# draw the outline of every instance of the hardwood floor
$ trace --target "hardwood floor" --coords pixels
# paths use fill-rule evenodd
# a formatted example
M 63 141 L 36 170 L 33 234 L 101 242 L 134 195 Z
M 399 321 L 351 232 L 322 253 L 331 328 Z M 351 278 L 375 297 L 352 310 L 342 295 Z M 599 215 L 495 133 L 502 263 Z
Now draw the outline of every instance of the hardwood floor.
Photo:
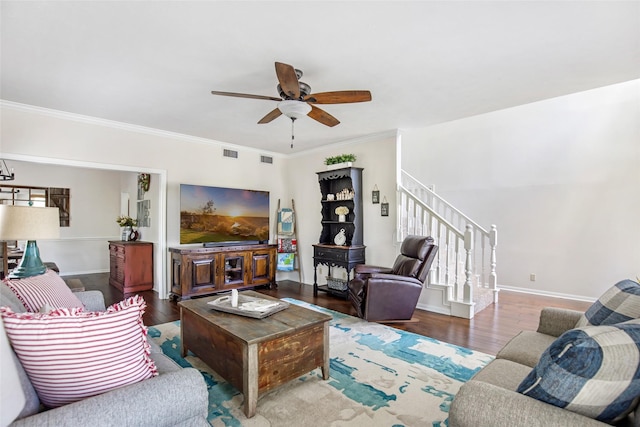
M 503 290 L 499 295 L 499 303 L 491 306 L 479 313 L 471 320 L 447 316 L 416 309 L 414 316 L 419 321 L 412 323 L 395 323 L 390 326 L 493 355 L 510 339 L 522 330 L 536 330 L 539 314 L 542 308 L 549 306 L 566 308 L 585 311 L 591 303 L 548 297 L 538 296 Z M 350 315 L 356 315 L 349 301 L 339 299 L 321 292 L 314 298 L 312 287 L 289 281 L 279 281 L 277 289 L 256 288 L 257 291 L 279 298 L 288 297 L 304 301 Z M 179 319 L 179 311 L 176 302 L 159 299 L 157 293 L 150 291 L 140 293 L 148 304 L 144 317 L 145 325 L 154 325 Z M 87 290 L 99 290 L 103 292 L 106 304 L 110 305 L 123 299 L 123 294 L 108 284 L 108 272 L 88 275 L 66 276 L 68 278 L 79 278 Z

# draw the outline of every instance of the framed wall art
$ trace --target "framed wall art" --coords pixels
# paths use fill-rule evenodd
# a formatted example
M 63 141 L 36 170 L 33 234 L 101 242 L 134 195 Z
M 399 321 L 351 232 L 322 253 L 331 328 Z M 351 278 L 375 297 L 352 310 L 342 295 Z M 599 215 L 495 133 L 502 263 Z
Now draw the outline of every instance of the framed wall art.
M 386 197 L 384 197 L 382 202 L 381 205 L 381 216 L 389 216 L 389 204 L 387 201 Z

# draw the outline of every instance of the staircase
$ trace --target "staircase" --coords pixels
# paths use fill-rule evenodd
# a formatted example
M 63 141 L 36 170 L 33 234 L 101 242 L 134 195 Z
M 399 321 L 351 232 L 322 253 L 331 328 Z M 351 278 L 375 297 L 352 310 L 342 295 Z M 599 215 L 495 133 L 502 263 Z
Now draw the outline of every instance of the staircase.
M 439 250 L 419 301 L 418 308 L 459 317 L 471 319 L 477 313 L 498 300 L 496 265 L 497 228 L 493 224 L 489 232 L 483 228 L 406 172 L 401 171 L 401 181 L 398 186 L 398 241 L 402 241 L 407 235 L 428 235 L 433 237 L 439 246 Z

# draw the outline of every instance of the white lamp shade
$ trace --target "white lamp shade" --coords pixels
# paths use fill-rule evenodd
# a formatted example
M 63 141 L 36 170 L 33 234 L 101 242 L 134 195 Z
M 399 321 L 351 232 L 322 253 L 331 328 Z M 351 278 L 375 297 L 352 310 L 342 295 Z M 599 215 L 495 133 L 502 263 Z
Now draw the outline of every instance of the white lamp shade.
M 278 108 L 286 117 L 297 119 L 306 115 L 313 109 L 308 103 L 302 101 L 292 100 L 285 100 L 278 103 Z
M 0 240 L 29 240 L 56 239 L 60 237 L 59 220 L 59 209 L 51 207 L 37 207 L 4 205 L 0 205 Z

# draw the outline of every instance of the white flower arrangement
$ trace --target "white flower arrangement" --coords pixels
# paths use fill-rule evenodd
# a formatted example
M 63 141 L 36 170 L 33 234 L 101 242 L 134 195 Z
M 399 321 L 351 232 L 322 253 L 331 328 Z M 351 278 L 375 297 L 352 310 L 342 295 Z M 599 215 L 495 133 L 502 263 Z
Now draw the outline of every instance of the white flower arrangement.
M 346 215 L 349 213 L 349 209 L 345 206 L 338 206 L 337 208 L 336 206 L 335 213 L 337 215 Z
M 132 226 L 136 226 L 137 224 L 137 220 L 132 218 L 128 216 L 118 216 L 116 220 L 116 221 L 120 226 L 121 227 Z

